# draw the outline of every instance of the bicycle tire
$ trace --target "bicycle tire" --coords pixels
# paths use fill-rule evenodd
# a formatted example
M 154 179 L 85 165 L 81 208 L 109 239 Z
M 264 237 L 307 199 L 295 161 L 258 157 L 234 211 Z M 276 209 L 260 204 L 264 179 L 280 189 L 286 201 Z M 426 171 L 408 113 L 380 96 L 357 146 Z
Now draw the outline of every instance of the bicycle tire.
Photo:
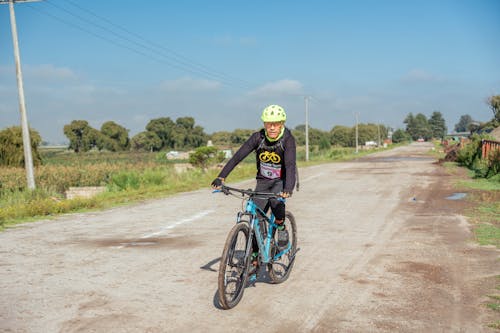
M 288 231 L 289 235 L 289 241 L 291 245 L 290 250 L 286 254 L 282 255 L 279 259 L 268 264 L 268 270 L 272 283 L 277 284 L 281 283 L 287 280 L 290 274 L 294 264 L 295 260 L 295 256 L 297 249 L 297 229 L 295 219 L 292 213 L 287 211 L 285 215 L 285 226 Z M 277 244 L 277 237 L 276 232 L 275 237 L 275 244 Z
M 247 275 L 250 261 L 249 257 L 246 253 L 247 245 L 249 240 L 250 228 L 248 222 L 239 222 L 232 228 L 227 237 L 224 248 L 219 268 L 218 285 L 218 293 L 220 304 L 223 309 L 231 309 L 239 303 L 242 297 L 247 281 Z

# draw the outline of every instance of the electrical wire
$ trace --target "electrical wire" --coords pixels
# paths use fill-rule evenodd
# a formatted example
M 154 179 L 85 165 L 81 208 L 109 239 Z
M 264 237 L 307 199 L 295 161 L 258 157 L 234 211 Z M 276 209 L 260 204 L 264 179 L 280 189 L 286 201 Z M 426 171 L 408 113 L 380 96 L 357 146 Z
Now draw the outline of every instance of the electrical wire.
M 86 12 L 95 17 L 122 31 L 143 41 L 152 46 L 169 53 L 176 59 L 180 62 L 185 63 L 189 65 L 194 66 L 205 72 L 213 74 L 219 76 L 223 79 L 227 79 L 231 80 L 238 81 L 247 85 L 251 86 L 252 84 L 245 80 L 230 76 L 225 73 L 217 71 L 209 67 L 199 63 L 193 61 L 177 52 L 176 51 L 151 41 L 142 36 L 114 23 L 106 18 L 99 15 L 87 9 L 82 7 L 78 4 L 71 0 L 66 0 L 67 3 L 69 3 L 75 7 Z
M 69 0 L 67 2 L 114 27 L 116 27 L 125 32 L 129 35 L 139 39 L 142 42 L 137 42 L 128 36 L 118 32 L 114 29 L 107 28 L 103 25 L 74 13 L 67 9 L 53 3 L 49 0 L 45 0 L 49 5 L 78 19 L 84 23 L 107 33 L 106 35 L 92 31 L 81 25 L 63 18 L 40 8 L 29 4 L 25 5 L 32 9 L 55 20 L 84 32 L 112 44 L 153 60 L 167 65 L 173 68 L 212 80 L 216 80 L 227 86 L 237 87 L 243 89 L 251 88 L 252 84 L 246 81 L 231 77 L 223 73 L 211 69 L 205 66 L 192 61 L 176 52 L 160 45 L 149 41 L 137 34 L 117 25 L 106 19 L 99 16 Z M 169 52 L 174 55 L 168 55 L 158 49 Z

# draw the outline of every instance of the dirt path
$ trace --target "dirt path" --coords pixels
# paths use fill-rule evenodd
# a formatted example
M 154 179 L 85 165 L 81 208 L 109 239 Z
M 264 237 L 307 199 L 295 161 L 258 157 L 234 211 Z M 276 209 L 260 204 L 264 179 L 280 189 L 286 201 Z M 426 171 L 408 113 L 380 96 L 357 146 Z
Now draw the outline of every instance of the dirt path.
M 315 166 L 300 171 L 301 189 L 287 203 L 298 219 L 300 251 L 290 279 L 281 285 L 271 285 L 263 278 L 247 289 L 240 304 L 230 311 L 219 310 L 216 300 L 217 272 L 222 247 L 240 204 L 239 200 L 205 190 L 96 213 L 68 215 L 54 220 L 26 224 L 0 233 L 0 332 L 366 332 L 496 332 L 485 325 L 495 319 L 485 307 L 486 295 L 494 290 L 495 276 L 500 274 L 497 249 L 474 246 L 468 222 L 458 213 L 467 205 L 466 201 L 445 199 L 454 192 L 450 184 L 451 178 L 425 154 L 431 147 L 424 143 L 400 148 L 356 161 Z M 237 185 L 252 187 L 253 181 Z

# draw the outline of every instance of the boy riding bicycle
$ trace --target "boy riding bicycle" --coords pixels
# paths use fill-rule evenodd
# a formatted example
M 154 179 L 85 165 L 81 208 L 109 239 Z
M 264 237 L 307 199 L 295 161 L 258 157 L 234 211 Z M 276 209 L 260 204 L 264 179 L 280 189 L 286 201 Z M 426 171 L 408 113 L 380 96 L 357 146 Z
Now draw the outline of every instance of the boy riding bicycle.
M 252 134 L 249 138 L 226 164 L 217 177 L 211 184 L 213 188 L 220 188 L 225 179 L 238 164 L 254 150 L 256 153 L 256 165 L 257 169 L 256 180 L 257 182 L 255 191 L 263 192 L 280 193 L 282 198 L 286 198 L 292 195 L 296 180 L 296 146 L 295 139 L 289 129 L 285 127 L 286 115 L 285 111 L 280 105 L 270 105 L 262 111 L 261 119 L 264 125 L 264 128 Z M 276 219 L 275 223 L 279 225 L 284 223 L 285 215 L 285 204 L 283 200 L 273 198 L 268 201 L 264 199 L 255 199 L 256 204 L 265 211 L 270 207 Z M 280 242 L 288 243 L 287 235 L 283 224 L 278 230 L 278 238 Z M 254 241 L 253 250 L 257 252 L 257 246 Z

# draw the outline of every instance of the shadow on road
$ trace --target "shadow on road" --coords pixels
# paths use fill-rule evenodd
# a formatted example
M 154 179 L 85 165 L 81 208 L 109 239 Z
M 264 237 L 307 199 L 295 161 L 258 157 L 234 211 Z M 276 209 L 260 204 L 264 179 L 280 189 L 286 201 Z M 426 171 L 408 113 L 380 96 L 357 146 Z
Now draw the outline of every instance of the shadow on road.
M 211 267 L 215 264 L 221 260 L 221 257 L 219 257 L 210 261 L 206 264 L 200 267 L 200 269 L 206 270 L 208 271 L 217 272 L 217 270 Z

